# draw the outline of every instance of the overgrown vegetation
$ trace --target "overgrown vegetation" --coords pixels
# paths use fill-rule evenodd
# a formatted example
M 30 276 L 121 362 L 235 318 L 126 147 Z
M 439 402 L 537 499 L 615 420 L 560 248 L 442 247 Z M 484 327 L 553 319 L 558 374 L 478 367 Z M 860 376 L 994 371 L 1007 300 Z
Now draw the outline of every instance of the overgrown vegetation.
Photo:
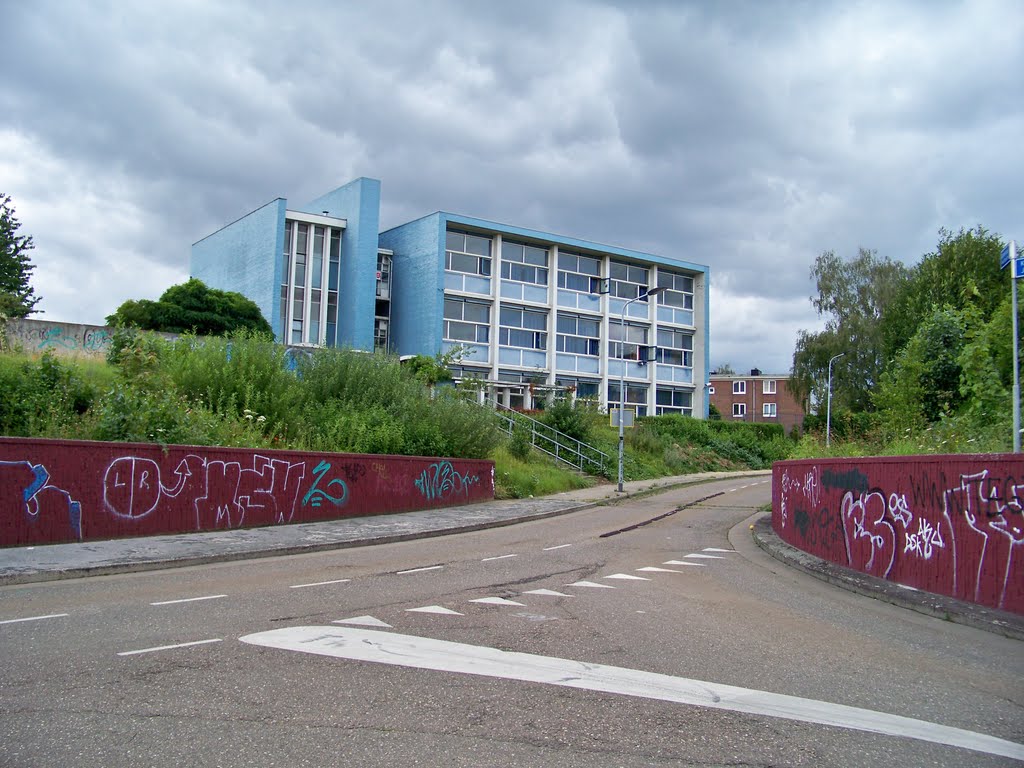
M 796 449 L 795 456 L 896 455 L 924 453 L 1005 452 L 1012 448 L 1012 313 L 1008 270 L 1000 270 L 1001 238 L 979 227 L 954 233 L 942 230 L 937 250 L 909 269 L 864 251 L 855 259 L 845 263 L 830 252 L 820 256 L 811 272 L 817 280 L 818 296 L 811 301 L 827 321 L 824 331 L 814 334 L 802 332 L 794 356 L 794 373 L 799 388 L 819 404 L 818 413 L 805 419 L 805 436 Z M 834 360 L 830 446 L 824 446 L 824 383 L 829 359 Z

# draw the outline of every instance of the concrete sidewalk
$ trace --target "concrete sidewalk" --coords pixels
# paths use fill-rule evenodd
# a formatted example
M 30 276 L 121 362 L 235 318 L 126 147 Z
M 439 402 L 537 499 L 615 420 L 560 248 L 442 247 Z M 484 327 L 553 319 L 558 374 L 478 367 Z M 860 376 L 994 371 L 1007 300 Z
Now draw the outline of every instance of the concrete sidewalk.
M 621 495 L 612 483 L 540 498 L 495 501 L 449 508 L 323 522 L 89 542 L 0 549 L 0 585 L 4 585 L 187 566 L 226 561 L 295 554 L 350 547 L 386 543 L 478 530 L 568 513 L 613 500 L 640 496 L 646 493 L 723 478 L 771 475 L 769 470 L 745 472 L 712 472 L 627 482 Z

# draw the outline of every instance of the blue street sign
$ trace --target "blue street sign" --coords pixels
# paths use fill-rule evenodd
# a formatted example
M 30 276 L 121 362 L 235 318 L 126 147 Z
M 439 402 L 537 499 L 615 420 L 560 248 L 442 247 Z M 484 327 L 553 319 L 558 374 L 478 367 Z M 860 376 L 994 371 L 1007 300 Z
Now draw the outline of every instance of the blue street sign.
M 1024 277 L 1024 258 L 1019 257 L 1014 260 L 1014 277 L 1017 279 Z

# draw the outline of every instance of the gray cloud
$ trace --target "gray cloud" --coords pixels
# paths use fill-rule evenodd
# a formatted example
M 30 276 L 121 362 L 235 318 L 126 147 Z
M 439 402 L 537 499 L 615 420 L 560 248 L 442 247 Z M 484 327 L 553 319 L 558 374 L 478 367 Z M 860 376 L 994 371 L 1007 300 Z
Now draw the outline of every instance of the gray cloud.
M 11 65 L 0 87 L 0 188 L 13 195 L 26 231 L 36 238 L 37 287 L 47 318 L 98 322 L 126 298 L 150 297 L 187 276 L 190 243 L 278 195 L 302 203 L 360 174 L 382 179 L 384 226 L 443 209 L 706 263 L 713 269 L 712 362 L 787 371 L 797 329 L 818 327 L 810 303 L 809 266 L 823 249 L 853 255 L 860 245 L 911 263 L 935 246 L 938 228 L 981 225 L 1010 237 L 1019 233 L 1019 182 L 1024 176 L 1023 11 L 1016 0 L 941 3 L 663 2 L 452 3 L 299 4 L 220 2 L 153 4 L 39 2 L 6 8 L 0 42 Z

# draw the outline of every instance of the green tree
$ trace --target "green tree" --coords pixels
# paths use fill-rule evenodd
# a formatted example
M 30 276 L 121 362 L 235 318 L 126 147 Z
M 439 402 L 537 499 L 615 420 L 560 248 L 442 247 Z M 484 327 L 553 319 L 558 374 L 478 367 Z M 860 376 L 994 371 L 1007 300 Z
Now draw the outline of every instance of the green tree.
M 817 333 L 800 330 L 793 358 L 793 383 L 798 397 L 812 397 L 815 402 L 824 403 L 829 359 L 842 353 L 832 368 L 833 408 L 845 406 L 856 411 L 871 410 L 871 393 L 878 383 L 886 362 L 883 347 L 882 318 L 908 279 L 908 270 L 904 265 L 862 248 L 854 259 L 846 261 L 831 251 L 822 252 L 811 269 L 811 277 L 816 280 L 817 297 L 811 297 L 812 304 L 825 321 L 825 329 Z
M 936 308 L 948 306 L 960 310 L 972 306 L 978 309 L 983 319 L 988 320 L 1008 293 L 1008 276 L 999 268 L 999 256 L 1002 245 L 1001 239 L 979 226 L 972 230 L 960 229 L 956 234 L 943 228 L 939 233 L 939 242 L 935 251 L 926 255 L 910 271 L 898 294 L 886 311 L 882 323 L 885 360 L 893 359 L 914 335 L 920 325 Z
M 241 294 L 209 288 L 200 280 L 193 278 L 184 283 L 168 288 L 158 301 L 141 300 L 124 302 L 114 313 L 106 318 L 108 324 L 117 327 L 132 327 L 148 330 L 175 333 L 193 332 L 199 335 L 214 336 L 228 334 L 241 330 L 272 336 L 272 329 L 255 303 Z
M 29 283 L 30 276 L 35 267 L 30 260 L 28 254 L 34 247 L 32 236 L 18 235 L 20 223 L 15 216 L 15 209 L 8 194 L 0 193 L 0 314 L 9 317 L 23 317 L 35 311 L 34 307 L 41 299 L 34 295 L 34 289 Z

